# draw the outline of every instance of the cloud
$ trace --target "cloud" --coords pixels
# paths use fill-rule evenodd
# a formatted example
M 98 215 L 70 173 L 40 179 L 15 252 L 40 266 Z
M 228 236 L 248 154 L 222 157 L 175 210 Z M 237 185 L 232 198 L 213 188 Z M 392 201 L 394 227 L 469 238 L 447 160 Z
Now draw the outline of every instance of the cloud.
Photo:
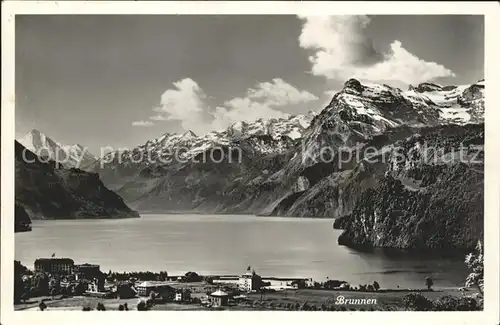
M 132 122 L 132 125 L 135 126 L 146 127 L 150 127 L 154 125 L 154 123 L 150 121 L 139 120 L 141 121 L 136 121 Z
M 287 118 L 289 115 L 276 108 L 291 105 L 313 101 L 319 98 L 307 91 L 301 90 L 279 78 L 275 78 L 270 82 L 263 82 L 258 84 L 253 88 L 248 89 L 245 97 L 236 97 L 225 102 L 223 106 L 217 107 L 214 113 L 214 120 L 213 124 L 215 129 L 221 129 L 226 128 L 232 124 L 241 121 L 251 122 L 263 118 Z
M 185 130 L 191 130 L 198 134 L 203 134 L 213 130 L 222 130 L 239 121 L 252 121 L 262 118 L 283 118 L 288 115 L 276 108 L 317 100 L 316 96 L 306 90 L 301 90 L 279 78 L 276 78 L 269 82 L 258 83 L 255 87 L 247 89 L 245 97 L 235 97 L 212 109 L 207 103 L 208 97 L 200 86 L 189 77 L 173 83 L 175 88 L 166 90 L 162 96 L 161 104 L 153 109 L 156 115 L 150 117 L 149 120 L 160 121 L 177 120 Z
M 303 103 L 319 99 L 314 95 L 307 91 L 298 89 L 279 78 L 275 78 L 270 82 L 265 82 L 258 84 L 256 89 L 248 89 L 247 94 L 248 98 L 255 100 L 264 100 L 267 105 L 278 106 L 283 106 L 293 104 Z
M 258 84 L 253 88 L 248 89 L 245 97 L 237 97 L 225 102 L 223 107 L 217 107 L 214 116 L 214 126 L 218 129 L 227 127 L 234 123 L 241 121 L 251 122 L 260 118 L 285 118 L 289 115 L 275 108 L 313 101 L 319 99 L 315 95 L 305 90 L 301 90 L 279 78 L 275 78 L 270 82 L 263 82 Z
M 152 116 L 148 119 L 155 121 L 165 121 L 169 119 L 166 116 L 162 115 L 155 115 L 153 116 Z M 153 109 L 154 111 L 156 110 L 154 109 Z
M 299 37 L 299 45 L 305 49 L 313 50 L 314 54 L 308 58 L 312 65 L 311 71 L 314 75 L 323 76 L 329 79 L 346 80 L 353 77 L 368 81 L 397 81 L 409 84 L 427 81 L 440 77 L 456 76 L 452 71 L 437 63 L 423 60 L 404 49 L 400 41 L 393 41 L 387 53 L 381 53 L 376 50 L 371 39 L 366 33 L 366 29 L 370 22 L 370 18 L 362 15 L 356 16 L 298 16 L 303 22 L 301 33 Z
M 207 106 L 205 102 L 207 97 L 202 89 L 195 81 L 190 78 L 185 78 L 173 83 L 174 88 L 166 90 L 161 97 L 160 105 L 152 110 L 158 114 L 149 118 L 152 120 L 159 121 L 179 121 L 185 130 L 192 130 L 195 132 L 203 131 L 206 126 L 206 121 L 205 116 L 207 113 Z

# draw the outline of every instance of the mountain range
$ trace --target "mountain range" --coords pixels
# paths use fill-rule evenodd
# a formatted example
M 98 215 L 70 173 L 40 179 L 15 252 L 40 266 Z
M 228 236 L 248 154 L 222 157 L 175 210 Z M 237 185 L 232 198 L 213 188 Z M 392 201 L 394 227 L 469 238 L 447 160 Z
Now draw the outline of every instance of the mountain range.
M 183 134 L 166 133 L 135 148 L 113 152 L 84 165 L 84 169 L 98 175 L 103 183 L 118 194 L 133 208 L 142 212 L 180 212 L 250 214 L 304 217 L 336 218 L 335 227 L 345 229 L 338 241 L 344 244 L 407 248 L 432 247 L 464 248 L 470 246 L 482 233 L 484 114 L 484 79 L 470 85 L 446 86 L 426 82 L 404 90 L 384 84 L 363 83 L 351 78 L 321 112 L 284 118 L 237 123 L 224 130 L 199 136 L 190 131 Z M 424 147 L 429 145 L 440 152 L 429 161 Z M 458 160 L 455 155 L 470 157 Z M 45 147 L 56 147 L 47 141 Z M 56 145 L 66 152 L 65 146 Z

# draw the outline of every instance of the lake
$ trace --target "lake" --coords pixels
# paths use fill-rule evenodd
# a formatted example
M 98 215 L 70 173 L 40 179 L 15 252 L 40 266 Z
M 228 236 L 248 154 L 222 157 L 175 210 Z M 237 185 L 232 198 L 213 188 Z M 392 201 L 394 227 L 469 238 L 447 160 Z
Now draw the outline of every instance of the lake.
M 97 220 L 33 220 L 33 232 L 15 233 L 15 258 L 31 269 L 36 258 L 52 256 L 73 258 L 76 264 L 87 263 L 101 264 L 101 271 L 167 271 L 172 275 L 179 275 L 191 270 L 204 275 L 217 274 L 242 274 L 250 264 L 260 276 L 293 277 L 312 278 L 317 281 L 325 281 L 327 277 L 331 279 L 345 280 L 355 285 L 377 281 L 385 288 L 405 287 L 420 288 L 424 286 L 424 278 L 431 275 L 436 287 L 442 288 L 463 286 L 467 272 L 462 259 L 423 255 L 416 256 L 405 253 L 388 254 L 380 251 L 363 252 L 337 245 L 337 239 L 341 231 L 332 229 L 332 219 L 306 219 L 271 217 L 206 215 L 142 215 L 141 219 Z

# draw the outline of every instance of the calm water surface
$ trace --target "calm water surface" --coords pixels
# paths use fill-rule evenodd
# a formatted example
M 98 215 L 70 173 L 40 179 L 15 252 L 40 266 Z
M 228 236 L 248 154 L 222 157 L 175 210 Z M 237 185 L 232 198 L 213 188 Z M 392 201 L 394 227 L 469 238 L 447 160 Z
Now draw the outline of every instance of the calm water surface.
M 204 275 L 215 274 L 241 274 L 249 264 L 262 276 L 299 277 L 312 278 L 317 281 L 325 281 L 326 277 L 348 281 L 353 284 L 379 282 L 382 287 L 423 287 L 425 276 L 432 276 L 436 287 L 462 286 L 467 273 L 462 260 L 429 256 L 416 257 L 405 254 L 388 255 L 380 252 L 361 252 L 338 245 L 337 238 L 341 231 L 332 230 L 332 220 L 318 219 L 303 219 L 245 216 L 195 215 L 143 215 L 141 219 L 96 220 L 33 221 L 33 232 L 15 234 L 15 258 L 32 269 L 35 258 L 49 257 L 54 253 L 59 257 L 71 257 L 78 263 L 99 263 L 102 271 L 158 271 L 165 270 L 172 275 L 183 274 L 188 271 L 195 271 Z

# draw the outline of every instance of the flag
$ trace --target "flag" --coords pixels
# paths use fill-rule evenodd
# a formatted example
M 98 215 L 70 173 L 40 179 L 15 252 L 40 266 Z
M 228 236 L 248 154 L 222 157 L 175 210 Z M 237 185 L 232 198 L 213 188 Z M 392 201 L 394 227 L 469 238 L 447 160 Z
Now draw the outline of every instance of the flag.
M 55 257 L 55 253 L 54 252 L 51 256 L 53 259 Z
M 250 271 L 251 270 L 251 266 L 250 265 L 247 267 L 247 271 Z

